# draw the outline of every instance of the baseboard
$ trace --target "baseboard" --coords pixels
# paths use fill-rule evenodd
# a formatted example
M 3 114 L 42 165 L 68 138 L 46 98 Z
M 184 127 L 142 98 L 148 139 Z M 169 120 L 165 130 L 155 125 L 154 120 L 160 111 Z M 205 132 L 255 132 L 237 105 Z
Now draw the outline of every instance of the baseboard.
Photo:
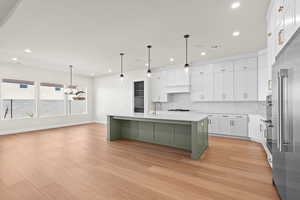
M 72 126 L 78 125 L 82 125 L 91 123 L 95 123 L 95 121 L 85 121 L 83 122 L 75 123 L 71 123 L 58 125 L 54 125 L 42 127 L 34 128 L 17 129 L 13 130 L 6 130 L 8 131 L 4 130 L 0 131 L 0 135 L 18 134 L 21 133 L 35 131 L 50 129 L 57 128 Z
M 244 136 L 240 136 L 226 135 L 221 134 L 209 133 L 209 136 L 215 136 L 229 138 L 239 139 L 248 140 L 252 140 L 248 137 Z
M 107 121 L 99 121 L 97 120 L 93 122 L 101 124 L 107 124 Z

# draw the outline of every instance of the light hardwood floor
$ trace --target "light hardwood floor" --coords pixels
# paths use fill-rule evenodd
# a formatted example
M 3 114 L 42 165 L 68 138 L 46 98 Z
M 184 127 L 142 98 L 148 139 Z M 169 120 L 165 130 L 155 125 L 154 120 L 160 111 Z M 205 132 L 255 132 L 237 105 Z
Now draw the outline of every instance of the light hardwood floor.
M 14 135 L 0 136 L 0 200 L 7 200 L 149 200 L 232 200 L 275 200 L 279 199 L 271 180 L 271 171 L 265 159 L 265 153 L 260 145 L 252 142 L 240 140 L 216 137 L 209 137 L 209 148 L 202 159 L 196 161 L 190 160 L 188 152 L 167 147 L 126 140 L 111 142 L 106 142 L 106 126 L 97 124 L 83 125 Z

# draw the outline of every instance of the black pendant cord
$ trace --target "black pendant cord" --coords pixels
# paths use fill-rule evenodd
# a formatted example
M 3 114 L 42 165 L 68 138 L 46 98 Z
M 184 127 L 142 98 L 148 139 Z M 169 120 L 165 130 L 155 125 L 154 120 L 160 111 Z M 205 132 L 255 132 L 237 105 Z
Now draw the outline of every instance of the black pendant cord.
M 151 62 L 150 64 L 151 61 L 151 57 L 150 59 L 151 54 L 150 53 L 150 49 L 153 47 L 150 45 L 147 46 L 148 50 L 148 68 L 147 72 L 150 73 L 151 73 Z
M 120 59 L 121 63 L 121 72 L 120 76 L 123 77 L 124 76 L 123 73 L 123 59 L 124 53 L 120 53 L 121 59 L 120 57 L 121 61 Z
M 72 65 L 68 66 L 70 67 L 70 87 L 72 87 L 73 83 L 73 66 Z
M 186 60 L 185 67 L 189 67 L 188 60 L 188 37 L 189 39 L 190 35 L 184 35 L 185 40 L 186 44 L 185 43 L 186 47 L 186 50 L 185 48 L 186 52 L 186 56 L 185 54 L 186 57 Z

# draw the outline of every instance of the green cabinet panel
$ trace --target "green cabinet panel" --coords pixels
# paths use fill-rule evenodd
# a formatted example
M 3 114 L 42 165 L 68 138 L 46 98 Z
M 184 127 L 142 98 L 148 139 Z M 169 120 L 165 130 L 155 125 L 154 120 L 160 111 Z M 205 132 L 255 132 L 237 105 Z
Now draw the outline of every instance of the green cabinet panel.
M 125 121 L 121 121 L 121 132 L 122 138 L 135 139 L 139 138 L 138 137 L 138 122 L 134 121 L 124 120 Z
M 154 123 L 148 122 L 139 122 L 139 126 L 138 135 L 139 133 L 138 140 L 139 140 L 147 142 L 153 142 L 154 140 Z
M 191 149 L 191 127 L 187 125 L 183 125 L 179 126 L 180 125 L 175 125 L 174 130 L 174 146 L 178 148 L 187 149 Z
M 155 124 L 154 131 L 154 139 L 156 143 L 164 145 L 169 145 L 173 146 L 174 130 L 174 125 L 166 124 Z

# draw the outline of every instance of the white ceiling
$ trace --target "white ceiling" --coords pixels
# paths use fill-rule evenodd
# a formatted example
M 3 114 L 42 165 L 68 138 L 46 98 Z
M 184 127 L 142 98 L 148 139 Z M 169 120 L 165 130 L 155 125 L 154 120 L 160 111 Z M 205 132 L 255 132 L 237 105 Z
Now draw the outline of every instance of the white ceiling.
M 23 0 L 10 18 L 0 29 L 0 60 L 11 62 L 11 57 L 17 57 L 22 64 L 48 68 L 58 70 L 68 70 L 67 65 L 73 64 L 77 72 L 87 75 L 96 74 L 106 74 L 110 68 L 115 72 L 119 72 L 120 62 L 119 52 L 125 52 L 125 70 L 137 68 L 145 68 L 146 56 L 147 56 L 146 45 L 152 43 L 152 58 L 153 66 L 162 66 L 170 64 L 169 60 L 172 56 L 177 64 L 184 64 L 184 43 L 183 34 L 191 34 L 190 45 L 190 60 L 202 60 L 218 58 L 257 51 L 266 47 L 266 26 L 265 17 L 269 0 L 239 0 L 242 6 L 236 10 L 232 10 L 230 6 L 233 0 L 90 0 L 86 1 L 80 0 Z M 238 29 L 242 34 L 238 37 L 233 37 L 231 33 Z M 211 49 L 210 45 L 221 44 L 221 49 Z M 22 52 L 28 47 L 33 51 L 30 55 Z M 201 56 L 202 51 L 208 52 L 206 56 Z

